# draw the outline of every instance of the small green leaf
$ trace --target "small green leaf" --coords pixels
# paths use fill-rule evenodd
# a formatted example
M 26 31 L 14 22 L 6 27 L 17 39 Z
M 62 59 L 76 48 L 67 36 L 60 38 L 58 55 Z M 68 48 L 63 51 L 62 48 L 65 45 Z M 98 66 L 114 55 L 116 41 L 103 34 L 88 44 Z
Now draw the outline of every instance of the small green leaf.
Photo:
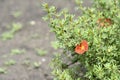
M 25 53 L 25 50 L 23 48 L 22 50 L 18 49 L 12 49 L 10 54 L 12 55 L 16 55 Z
M 4 40 L 8 40 L 13 38 L 13 33 L 9 32 L 4 32 L 1 37 L 3 41 Z
M 1 68 L 0 66 L 0 74 L 4 74 L 7 73 L 5 68 Z
M 16 63 L 16 61 L 11 59 L 11 60 L 6 61 L 4 64 L 8 66 L 15 65 Z
M 42 49 L 35 49 L 37 53 L 37 55 L 41 56 L 45 56 L 47 53 L 48 52 Z
M 39 68 L 41 64 L 40 62 L 34 62 L 33 66 L 34 64 L 34 68 Z

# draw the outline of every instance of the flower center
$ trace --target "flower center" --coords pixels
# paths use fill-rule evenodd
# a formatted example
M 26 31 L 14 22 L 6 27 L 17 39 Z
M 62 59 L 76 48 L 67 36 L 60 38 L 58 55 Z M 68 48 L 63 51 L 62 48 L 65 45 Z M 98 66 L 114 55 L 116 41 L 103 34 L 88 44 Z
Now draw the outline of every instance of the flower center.
M 83 46 L 81 46 L 81 49 L 84 50 L 86 48 Z

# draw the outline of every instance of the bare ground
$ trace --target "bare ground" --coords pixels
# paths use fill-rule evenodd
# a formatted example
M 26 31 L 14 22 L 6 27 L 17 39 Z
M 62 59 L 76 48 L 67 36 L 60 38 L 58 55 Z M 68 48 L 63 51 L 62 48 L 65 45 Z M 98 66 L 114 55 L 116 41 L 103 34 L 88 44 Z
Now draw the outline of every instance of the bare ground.
M 53 33 L 51 33 L 47 23 L 42 20 L 42 17 L 46 14 L 43 10 L 41 6 L 42 3 L 45 2 L 49 3 L 50 5 L 54 5 L 60 10 L 63 8 L 69 8 L 70 12 L 74 14 L 75 13 L 75 4 L 73 0 L 31 0 L 0 0 L 0 42 L 0 68 L 5 68 L 5 72 L 7 73 L 0 73 L 0 80 L 52 80 L 53 78 L 50 73 L 51 72 L 50 70 L 49 63 L 55 51 L 51 46 L 51 41 L 55 40 L 53 39 L 55 38 Z M 10 28 L 13 23 L 19 23 L 23 25 L 22 29 L 21 29 L 15 33 L 13 38 L 8 40 L 3 41 L 2 38 L 2 34 L 5 32 L 10 30 Z M 14 50 L 12 49 L 17 49 L 21 50 L 23 49 L 25 50 L 25 54 L 11 55 L 11 50 Z M 44 56 L 38 56 L 36 51 L 35 49 L 37 48 L 42 49 L 47 52 L 48 53 Z M 6 61 L 10 61 L 11 59 L 17 62 L 13 65 L 8 66 L 6 65 L 5 64 Z M 36 69 L 34 63 L 36 62 L 41 63 L 41 65 L 37 68 Z M 17 15 L 17 11 L 18 12 L 18 16 L 14 16 Z M 83 5 L 87 5 L 86 3 Z M 27 62 L 28 60 L 28 64 Z

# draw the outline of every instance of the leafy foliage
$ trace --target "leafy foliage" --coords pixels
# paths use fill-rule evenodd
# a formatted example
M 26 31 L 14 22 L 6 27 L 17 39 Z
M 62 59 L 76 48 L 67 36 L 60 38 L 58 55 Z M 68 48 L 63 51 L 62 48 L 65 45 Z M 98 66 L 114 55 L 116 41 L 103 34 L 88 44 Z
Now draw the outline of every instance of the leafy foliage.
M 103 80 L 120 80 L 120 34 L 120 23 L 119 25 L 120 19 L 120 1 L 116 0 L 94 0 L 93 6 L 88 8 L 82 6 L 82 1 L 80 0 L 75 0 L 78 5 L 78 9 L 82 11 L 82 15 L 81 15 L 76 18 L 75 19 L 75 15 L 69 13 L 69 11 L 64 9 L 59 12 L 57 12 L 55 7 L 53 6 L 49 6 L 47 3 L 43 4 L 44 8 L 44 10 L 48 13 L 43 19 L 48 21 L 52 31 L 54 32 L 58 41 L 59 47 L 64 49 L 63 54 L 61 54 L 61 56 L 56 56 L 52 63 L 54 67 L 53 68 L 53 72 L 55 76 L 55 80 Z M 76 45 L 80 43 L 83 39 L 84 40 L 88 41 L 89 48 L 88 49 L 84 54 L 79 54 L 75 53 L 75 49 Z M 79 70 L 76 70 L 77 65 L 73 65 L 76 63 L 79 63 L 85 67 L 86 71 L 83 76 L 80 76 L 80 74 Z M 69 57 L 69 61 L 66 61 L 62 59 L 63 55 L 67 60 Z M 101 22 L 100 19 L 104 19 Z M 77 68 L 81 68 L 80 66 Z M 77 72 L 77 76 L 75 75 Z

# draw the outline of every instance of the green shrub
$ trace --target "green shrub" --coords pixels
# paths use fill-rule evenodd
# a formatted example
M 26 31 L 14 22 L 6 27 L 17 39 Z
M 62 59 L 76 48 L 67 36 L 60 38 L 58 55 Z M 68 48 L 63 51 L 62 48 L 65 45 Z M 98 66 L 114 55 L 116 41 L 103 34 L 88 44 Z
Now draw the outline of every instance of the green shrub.
M 82 1 L 80 0 L 76 0 L 78 7 L 77 9 L 82 11 L 82 15 L 77 16 L 72 14 L 70 14 L 68 10 L 64 9 L 60 11 L 56 11 L 56 8 L 53 6 L 49 6 L 47 3 L 43 4 L 44 8 L 44 9 L 47 13 L 47 14 L 43 19 L 49 22 L 49 26 L 50 26 L 52 31 L 55 33 L 59 47 L 63 49 L 63 53 L 57 55 L 52 61 L 52 65 L 53 73 L 55 77 L 54 80 L 120 80 L 120 22 L 120 0 L 94 0 L 92 6 L 90 7 L 83 7 L 82 5 Z

